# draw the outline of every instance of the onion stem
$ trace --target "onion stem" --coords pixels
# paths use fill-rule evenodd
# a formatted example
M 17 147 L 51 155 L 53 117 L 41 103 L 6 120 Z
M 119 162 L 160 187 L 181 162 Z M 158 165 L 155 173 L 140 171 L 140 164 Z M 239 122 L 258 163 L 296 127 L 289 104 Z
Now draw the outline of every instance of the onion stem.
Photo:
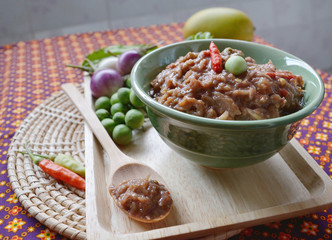
M 92 73 L 94 72 L 94 69 L 91 67 L 80 66 L 78 65 L 66 64 L 67 67 L 76 68 L 87 72 Z

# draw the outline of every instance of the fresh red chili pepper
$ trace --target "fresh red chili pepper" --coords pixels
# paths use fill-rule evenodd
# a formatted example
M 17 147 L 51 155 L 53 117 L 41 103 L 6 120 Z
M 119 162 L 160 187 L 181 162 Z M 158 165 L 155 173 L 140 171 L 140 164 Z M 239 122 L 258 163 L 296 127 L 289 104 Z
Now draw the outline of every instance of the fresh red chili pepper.
M 40 157 L 36 155 L 32 154 L 28 147 L 28 143 L 25 144 L 26 152 L 35 164 L 39 166 L 44 172 L 48 174 L 54 178 L 62 181 L 70 185 L 80 189 L 85 189 L 85 179 L 72 171 L 66 168 L 56 164 L 53 162 L 47 159 Z
M 218 48 L 212 40 L 209 46 L 210 53 L 211 59 L 211 66 L 213 70 L 217 73 L 220 73 L 222 70 L 222 59 Z
M 34 156 L 47 159 L 50 160 L 56 164 L 66 168 L 73 172 L 74 172 L 84 178 L 85 178 L 85 168 L 83 164 L 79 162 L 69 155 L 62 154 L 54 155 L 47 155 L 35 154 L 31 154 Z M 23 154 L 27 154 L 29 153 L 25 152 L 17 151 Z
M 53 177 L 54 178 L 62 181 L 69 184 L 70 185 L 80 189 L 85 189 L 85 179 L 80 176 L 77 174 L 69 170 L 68 169 L 56 164 L 51 161 L 46 159 L 42 159 L 39 163 L 39 167 L 46 173 Z

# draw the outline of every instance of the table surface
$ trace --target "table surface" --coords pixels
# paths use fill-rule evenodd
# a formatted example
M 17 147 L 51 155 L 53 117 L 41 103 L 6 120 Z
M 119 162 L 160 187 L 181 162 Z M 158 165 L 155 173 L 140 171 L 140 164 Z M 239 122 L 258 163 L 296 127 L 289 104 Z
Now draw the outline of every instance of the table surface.
M 19 202 L 11 188 L 7 170 L 7 154 L 11 141 L 17 129 L 30 112 L 47 98 L 59 92 L 61 84 L 69 82 L 78 83 L 83 83 L 83 76 L 82 71 L 64 66 L 68 63 L 79 65 L 89 53 L 106 46 L 117 44 L 156 44 L 163 40 L 163 45 L 184 40 L 182 33 L 183 24 L 174 23 L 172 24 L 134 28 L 120 29 L 108 31 L 76 34 L 12 44 L 0 47 L 0 131 L 0 239 L 66 239 L 62 236 L 53 232 L 29 215 Z M 331 110 L 332 94 L 332 76 L 326 73 L 316 69 L 324 82 L 326 90 L 325 98 L 319 108 L 311 115 L 302 121 L 299 129 L 295 137 L 331 178 L 332 176 L 331 152 L 332 148 L 332 114 Z M 332 232 L 332 209 L 328 209 L 321 212 L 277 222 L 268 223 L 243 230 L 241 233 L 230 239 L 329 239 Z M 262 38 L 255 36 L 254 41 L 260 43 L 269 45 Z

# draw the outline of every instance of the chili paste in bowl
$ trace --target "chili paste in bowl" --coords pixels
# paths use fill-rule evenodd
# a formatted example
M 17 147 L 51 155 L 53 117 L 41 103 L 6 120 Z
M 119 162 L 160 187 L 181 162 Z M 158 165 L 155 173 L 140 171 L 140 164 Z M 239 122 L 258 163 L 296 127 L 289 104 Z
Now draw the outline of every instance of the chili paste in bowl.
M 302 120 L 318 108 L 324 96 L 324 84 L 315 70 L 302 60 L 293 55 L 273 47 L 246 41 L 226 39 L 212 39 L 219 51 L 210 50 L 211 40 L 200 40 L 180 42 L 159 48 L 144 56 L 137 62 L 131 73 L 131 82 L 132 88 L 136 94 L 146 105 L 149 119 L 161 138 L 166 144 L 185 158 L 201 165 L 216 168 L 231 168 L 247 166 L 266 160 L 278 152 L 292 139 Z M 235 58 L 240 62 L 239 66 L 231 66 Z
M 151 83 L 151 96 L 160 103 L 177 110 L 198 116 L 223 120 L 259 120 L 280 117 L 297 111 L 302 108 L 303 90 L 303 80 L 301 76 L 293 74 L 289 71 L 285 70 L 278 70 L 273 64 L 271 60 L 263 64 L 257 64 L 255 60 L 249 56 L 245 57 L 241 50 L 234 49 L 227 47 L 220 53 L 221 65 L 221 71 L 216 71 L 212 68 L 213 62 L 210 50 L 203 50 L 199 52 L 190 52 L 179 58 L 173 63 L 169 64 Z M 246 67 L 245 71 L 237 75 L 230 72 L 225 69 L 225 63 L 234 56 L 239 56 L 245 60 Z

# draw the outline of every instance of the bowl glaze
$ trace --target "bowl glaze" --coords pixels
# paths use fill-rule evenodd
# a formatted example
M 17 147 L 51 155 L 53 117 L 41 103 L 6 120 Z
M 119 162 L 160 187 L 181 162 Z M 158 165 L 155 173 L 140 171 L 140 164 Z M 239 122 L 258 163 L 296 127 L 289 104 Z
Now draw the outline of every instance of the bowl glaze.
M 220 51 L 227 47 L 242 50 L 246 56 L 250 56 L 255 59 L 258 64 L 266 63 L 271 59 L 277 69 L 286 70 L 302 76 L 305 84 L 304 107 L 300 110 L 292 114 L 274 119 L 243 121 L 209 119 L 188 114 L 172 109 L 157 102 L 149 95 L 150 83 L 159 72 L 167 65 L 175 61 L 180 57 L 191 51 L 197 52 L 208 48 L 211 40 L 200 40 L 180 42 L 160 48 L 142 57 L 135 65 L 131 74 L 131 82 L 133 90 L 146 105 L 149 118 L 153 126 L 167 145 L 186 158 L 201 165 L 214 168 L 230 168 L 243 167 L 263 161 L 274 155 L 284 147 L 294 135 L 302 119 L 311 114 L 320 104 L 324 95 L 324 86 L 322 80 L 315 70 L 302 60 L 290 54 L 275 48 L 247 41 L 223 39 L 213 39 Z

